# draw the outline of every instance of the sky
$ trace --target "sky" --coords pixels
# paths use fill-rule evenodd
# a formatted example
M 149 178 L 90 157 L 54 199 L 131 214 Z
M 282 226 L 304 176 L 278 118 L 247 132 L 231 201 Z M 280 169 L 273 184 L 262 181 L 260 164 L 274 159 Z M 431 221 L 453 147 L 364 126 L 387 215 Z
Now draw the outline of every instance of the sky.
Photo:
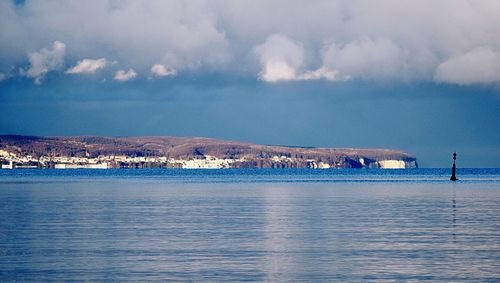
M 17 1 L 1 0 L 0 8 L 0 134 L 64 136 L 75 135 L 134 136 L 142 135 L 199 136 L 275 145 L 330 147 L 392 148 L 414 153 L 421 167 L 446 167 L 450 165 L 452 152 L 457 150 L 459 167 L 500 167 L 500 0 L 439 0 L 259 1 L 148 1 L 92 0 L 84 1 L 58 0 Z

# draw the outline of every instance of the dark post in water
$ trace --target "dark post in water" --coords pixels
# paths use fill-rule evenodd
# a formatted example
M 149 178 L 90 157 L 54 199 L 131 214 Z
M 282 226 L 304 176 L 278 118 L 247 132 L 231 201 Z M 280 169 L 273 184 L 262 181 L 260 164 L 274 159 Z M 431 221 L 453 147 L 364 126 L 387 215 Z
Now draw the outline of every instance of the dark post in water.
M 457 180 L 456 175 L 456 166 L 455 162 L 456 158 L 456 154 L 454 151 L 453 156 L 453 160 L 452 171 L 452 175 L 450 179 L 451 181 L 455 181 Z

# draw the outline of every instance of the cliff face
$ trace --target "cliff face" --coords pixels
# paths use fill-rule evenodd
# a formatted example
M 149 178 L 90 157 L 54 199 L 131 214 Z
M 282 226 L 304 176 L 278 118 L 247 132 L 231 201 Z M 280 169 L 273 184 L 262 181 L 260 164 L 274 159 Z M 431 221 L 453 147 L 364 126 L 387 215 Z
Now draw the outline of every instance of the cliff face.
M 412 168 L 417 167 L 416 159 L 413 155 L 399 150 L 377 149 L 323 148 L 312 148 L 260 145 L 247 143 L 201 138 L 156 137 L 40 137 L 5 135 L 0 137 L 0 150 L 4 152 L 3 156 L 10 154 L 19 157 L 29 157 L 34 161 L 42 159 L 46 161 L 59 160 L 64 157 L 71 162 L 85 163 L 85 160 L 104 161 L 109 162 L 111 167 L 125 167 L 124 163 L 138 162 L 147 163 L 159 163 L 154 167 L 225 168 L 381 168 Z

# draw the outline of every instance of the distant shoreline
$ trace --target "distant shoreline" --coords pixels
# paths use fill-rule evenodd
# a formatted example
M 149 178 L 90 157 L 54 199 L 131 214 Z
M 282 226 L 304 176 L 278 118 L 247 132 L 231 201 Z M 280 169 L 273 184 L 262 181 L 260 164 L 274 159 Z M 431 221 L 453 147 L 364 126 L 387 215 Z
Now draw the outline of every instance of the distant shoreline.
M 27 168 L 84 169 L 133 168 L 172 168 L 195 169 L 252 168 L 307 168 L 316 169 L 339 168 L 380 168 L 387 169 L 418 168 L 416 157 L 404 151 L 387 149 L 322 148 L 318 148 L 291 146 L 273 146 L 195 137 L 103 137 L 89 136 L 67 137 L 45 137 L 10 135 L 0 135 L 0 161 L 2 169 Z

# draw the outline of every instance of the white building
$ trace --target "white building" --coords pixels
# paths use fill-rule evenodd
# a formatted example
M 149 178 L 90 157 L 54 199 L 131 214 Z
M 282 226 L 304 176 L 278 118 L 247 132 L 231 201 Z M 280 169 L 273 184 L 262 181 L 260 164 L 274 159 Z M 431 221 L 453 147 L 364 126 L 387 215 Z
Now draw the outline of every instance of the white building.
M 2 164 L 1 167 L 3 169 L 13 169 L 13 162 L 11 161 L 9 161 L 9 164 Z

